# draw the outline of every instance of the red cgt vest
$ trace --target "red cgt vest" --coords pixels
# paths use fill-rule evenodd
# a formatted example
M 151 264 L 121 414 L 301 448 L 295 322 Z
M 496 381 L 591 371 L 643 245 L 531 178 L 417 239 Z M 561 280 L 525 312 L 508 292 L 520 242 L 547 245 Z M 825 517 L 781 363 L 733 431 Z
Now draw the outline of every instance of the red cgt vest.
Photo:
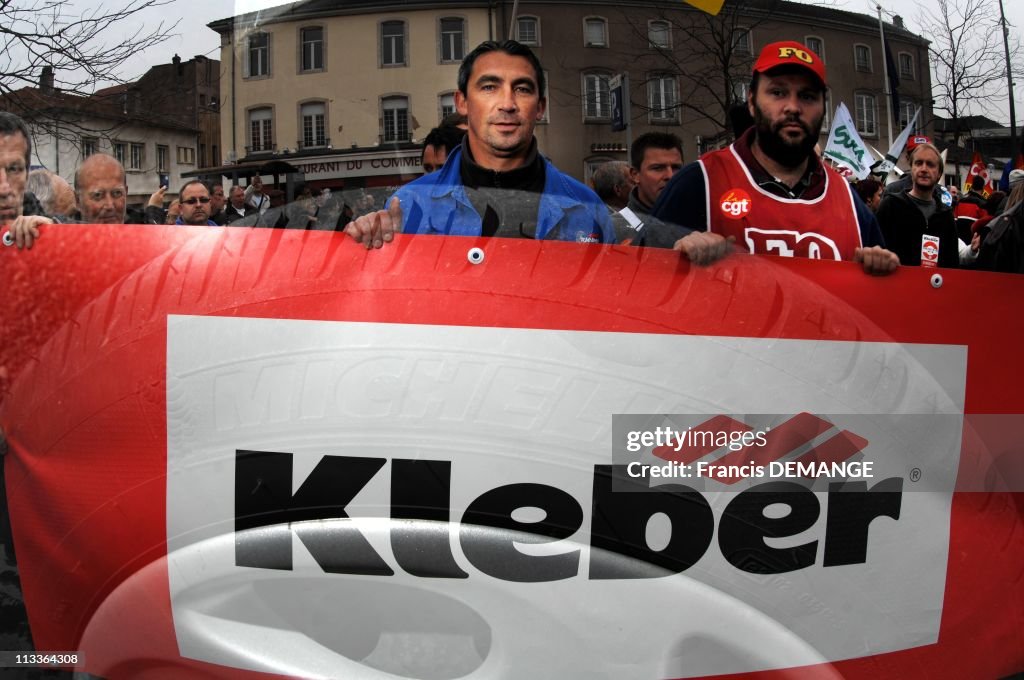
M 825 165 L 825 189 L 819 197 L 809 200 L 784 198 L 771 194 L 758 186 L 732 146 L 725 149 L 708 153 L 699 160 L 707 188 L 708 231 L 733 237 L 751 253 L 833 260 L 851 260 L 855 249 L 862 245 L 852 193 L 845 180 Z

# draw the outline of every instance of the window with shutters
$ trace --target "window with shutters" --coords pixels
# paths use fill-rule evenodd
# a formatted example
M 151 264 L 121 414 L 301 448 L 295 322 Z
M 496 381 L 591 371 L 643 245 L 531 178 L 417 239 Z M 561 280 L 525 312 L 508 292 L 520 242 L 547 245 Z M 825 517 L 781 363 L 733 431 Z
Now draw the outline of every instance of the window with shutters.
M 609 84 L 610 78 L 607 74 L 595 73 L 585 73 L 583 77 L 583 90 L 584 120 L 603 120 L 610 119 L 611 113 L 611 102 Z

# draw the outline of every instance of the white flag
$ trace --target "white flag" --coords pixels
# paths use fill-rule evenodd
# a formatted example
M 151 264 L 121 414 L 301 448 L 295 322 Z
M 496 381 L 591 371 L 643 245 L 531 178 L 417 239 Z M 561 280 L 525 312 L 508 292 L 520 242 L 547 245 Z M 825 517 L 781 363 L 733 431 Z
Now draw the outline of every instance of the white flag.
M 894 169 L 915 125 L 917 119 L 922 107 L 918 107 L 912 119 L 900 134 L 893 144 L 886 156 L 871 168 L 872 172 L 878 174 L 888 174 Z
M 884 179 L 881 180 L 883 185 L 887 185 L 892 182 L 897 180 L 902 177 L 905 173 L 894 164 L 888 171 Z M 873 146 L 869 144 L 872 153 L 878 160 L 872 167 L 872 174 L 880 172 L 875 167 L 881 167 L 880 164 L 884 158 L 881 152 Z
M 873 159 L 867 147 L 857 132 L 856 127 L 848 109 L 844 103 L 840 103 L 836 110 L 833 123 L 823 155 L 834 163 L 847 169 L 859 179 L 865 179 L 869 174 Z

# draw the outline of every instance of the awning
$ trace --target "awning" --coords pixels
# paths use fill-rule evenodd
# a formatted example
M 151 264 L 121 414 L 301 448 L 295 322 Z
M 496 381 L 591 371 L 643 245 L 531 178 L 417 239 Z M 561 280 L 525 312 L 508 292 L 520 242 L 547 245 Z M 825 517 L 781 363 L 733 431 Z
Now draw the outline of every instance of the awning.
M 279 159 L 269 159 L 265 161 L 253 161 L 198 169 L 193 171 L 181 173 L 182 178 L 198 177 L 203 178 L 229 176 L 235 178 L 250 178 L 257 175 L 279 175 L 291 173 L 302 173 L 299 169 L 287 162 Z

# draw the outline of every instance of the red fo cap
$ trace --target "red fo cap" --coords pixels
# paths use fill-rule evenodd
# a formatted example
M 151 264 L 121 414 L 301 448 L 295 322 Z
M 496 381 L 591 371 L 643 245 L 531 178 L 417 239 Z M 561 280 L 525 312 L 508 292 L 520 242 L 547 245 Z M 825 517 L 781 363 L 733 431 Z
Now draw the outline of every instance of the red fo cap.
M 763 73 L 781 66 L 794 66 L 804 68 L 811 73 L 825 86 L 826 84 L 825 67 L 820 57 L 801 43 L 794 41 L 783 41 L 770 44 L 764 47 L 753 67 L 753 73 Z
M 921 144 L 930 144 L 931 142 L 930 138 L 926 136 L 912 136 L 908 138 L 906 146 L 908 151 L 913 149 L 917 146 Z

